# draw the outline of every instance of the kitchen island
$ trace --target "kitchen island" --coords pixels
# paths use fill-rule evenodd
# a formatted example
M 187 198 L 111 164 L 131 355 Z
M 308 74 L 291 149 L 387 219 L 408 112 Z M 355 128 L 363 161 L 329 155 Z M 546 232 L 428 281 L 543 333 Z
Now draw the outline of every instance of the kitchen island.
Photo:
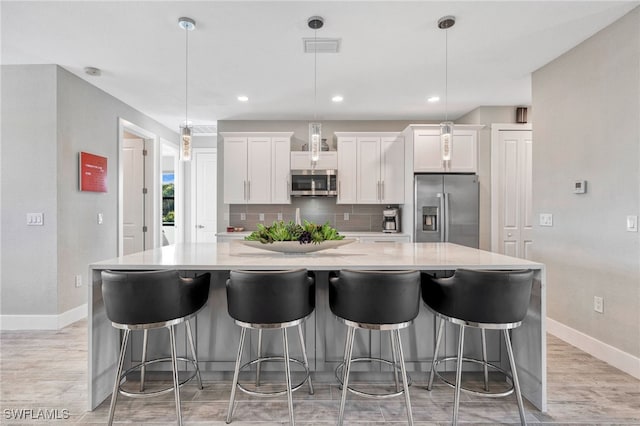
M 126 270 L 177 269 L 188 275 L 204 271 L 213 272 L 208 305 L 196 317 L 197 352 L 204 376 L 227 379 L 233 369 L 240 331 L 227 314 L 226 305 L 225 283 L 229 270 L 238 269 L 271 270 L 305 268 L 316 273 L 316 310 L 305 323 L 306 343 L 310 366 L 317 380 L 333 380 L 333 369 L 341 361 L 345 333 L 344 326 L 333 318 L 328 305 L 328 272 L 343 269 L 376 270 L 395 270 L 414 269 L 444 274 L 459 268 L 486 269 L 533 269 L 535 273 L 529 309 L 522 325 L 511 333 L 523 396 L 542 411 L 546 411 L 546 298 L 545 270 L 542 264 L 449 243 L 354 243 L 335 249 L 305 254 L 282 254 L 245 246 L 240 240 L 228 243 L 182 244 L 167 246 L 96 263 L 90 265 L 91 284 L 89 288 L 88 381 L 89 409 L 93 410 L 111 394 L 120 341 L 118 332 L 107 319 L 102 298 L 100 272 L 105 269 Z M 435 316 L 423 307 L 414 325 L 404 330 L 402 336 L 408 368 L 416 376 L 429 372 L 435 338 Z M 367 356 L 389 356 L 388 337 L 381 338 L 380 332 L 368 331 L 356 344 L 354 351 Z M 502 344 L 490 344 L 496 351 L 489 353 L 489 360 L 507 367 L 506 352 Z M 443 352 L 455 354 L 456 329 L 446 328 Z M 134 339 L 129 359 L 138 359 L 136 351 L 141 347 Z M 255 352 L 255 341 L 249 344 Z M 500 336 L 492 336 L 497 343 Z

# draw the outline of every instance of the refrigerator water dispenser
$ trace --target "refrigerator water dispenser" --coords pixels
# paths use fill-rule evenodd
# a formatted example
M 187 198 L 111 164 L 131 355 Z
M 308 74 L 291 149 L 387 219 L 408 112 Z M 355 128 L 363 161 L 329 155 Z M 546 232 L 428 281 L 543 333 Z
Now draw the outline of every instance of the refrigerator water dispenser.
M 423 218 L 422 223 L 423 224 L 422 229 L 424 231 L 434 231 L 434 232 L 438 230 L 438 207 L 434 206 L 426 206 L 422 208 L 422 214 Z

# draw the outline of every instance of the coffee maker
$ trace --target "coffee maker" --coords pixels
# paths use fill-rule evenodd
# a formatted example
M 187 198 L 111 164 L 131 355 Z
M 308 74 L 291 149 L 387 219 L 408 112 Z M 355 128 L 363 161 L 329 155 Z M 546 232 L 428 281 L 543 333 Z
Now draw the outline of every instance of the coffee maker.
M 396 233 L 400 231 L 400 222 L 399 209 L 388 206 L 383 210 L 382 232 L 389 233 Z

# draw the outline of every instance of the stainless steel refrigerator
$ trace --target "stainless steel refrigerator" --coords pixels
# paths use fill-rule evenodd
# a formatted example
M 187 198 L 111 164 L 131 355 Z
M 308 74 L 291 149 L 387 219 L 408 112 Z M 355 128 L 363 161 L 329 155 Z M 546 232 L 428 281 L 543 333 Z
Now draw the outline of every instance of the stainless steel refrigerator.
M 450 242 L 475 248 L 479 247 L 479 187 L 477 175 L 463 174 L 415 174 L 414 179 L 415 213 L 414 242 Z

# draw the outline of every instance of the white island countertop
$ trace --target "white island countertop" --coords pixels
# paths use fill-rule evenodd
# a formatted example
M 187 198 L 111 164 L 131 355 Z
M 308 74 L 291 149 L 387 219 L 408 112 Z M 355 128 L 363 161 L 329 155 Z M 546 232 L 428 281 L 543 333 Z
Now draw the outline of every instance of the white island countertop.
M 350 268 L 357 269 L 398 270 L 407 269 L 430 270 L 451 270 L 459 268 L 492 269 L 543 269 L 543 264 L 449 243 L 391 243 L 387 244 L 367 243 L 353 243 L 333 249 L 304 254 L 283 254 L 245 246 L 240 240 L 226 243 L 178 244 L 150 250 L 92 264 L 91 269 L 126 269 L 173 268 L 193 270 L 208 270 L 255 269 L 275 270 L 301 267 L 313 270 L 330 270 Z

